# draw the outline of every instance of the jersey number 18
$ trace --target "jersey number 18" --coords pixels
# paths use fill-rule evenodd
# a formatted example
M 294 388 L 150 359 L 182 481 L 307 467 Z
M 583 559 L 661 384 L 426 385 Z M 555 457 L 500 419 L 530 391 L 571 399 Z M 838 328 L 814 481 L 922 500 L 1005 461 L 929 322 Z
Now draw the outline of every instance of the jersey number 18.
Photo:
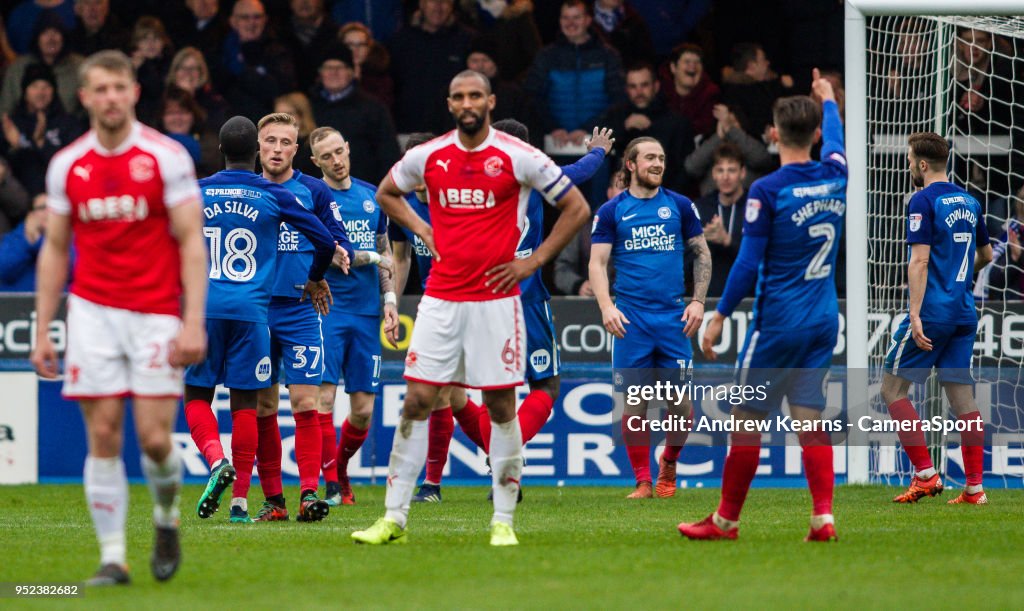
M 251 280 L 256 272 L 256 261 L 254 255 L 257 248 L 256 236 L 249 230 L 242 228 L 236 228 L 228 232 L 222 242 L 222 231 L 220 227 L 204 227 L 203 232 L 205 237 L 209 238 L 209 248 L 211 259 L 209 274 L 209 279 L 220 279 L 222 276 L 230 280 L 241 282 Z M 221 249 L 222 245 L 226 251 L 222 256 Z

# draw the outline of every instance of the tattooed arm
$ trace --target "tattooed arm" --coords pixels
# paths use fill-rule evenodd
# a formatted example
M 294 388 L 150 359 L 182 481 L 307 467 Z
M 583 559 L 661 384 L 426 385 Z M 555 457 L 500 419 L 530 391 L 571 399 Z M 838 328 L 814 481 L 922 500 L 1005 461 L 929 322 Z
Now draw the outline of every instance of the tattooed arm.
M 710 251 L 704 235 L 698 235 L 687 240 L 686 244 L 688 250 L 693 257 L 693 296 L 692 300 L 684 312 L 683 319 L 686 323 L 684 330 L 687 337 L 693 337 L 702 324 L 704 313 L 704 306 L 711 277 L 712 264 Z

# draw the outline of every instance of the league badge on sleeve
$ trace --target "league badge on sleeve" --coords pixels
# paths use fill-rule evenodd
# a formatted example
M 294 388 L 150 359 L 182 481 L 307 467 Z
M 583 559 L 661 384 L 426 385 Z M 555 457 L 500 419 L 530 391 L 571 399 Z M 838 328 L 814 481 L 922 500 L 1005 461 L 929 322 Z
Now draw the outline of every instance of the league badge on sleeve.
M 746 222 L 753 223 L 758 219 L 761 207 L 761 202 L 756 199 L 748 199 L 746 204 L 745 215 Z
M 923 217 L 923 215 L 918 213 L 914 213 L 909 215 L 909 232 L 915 232 L 920 230 Z

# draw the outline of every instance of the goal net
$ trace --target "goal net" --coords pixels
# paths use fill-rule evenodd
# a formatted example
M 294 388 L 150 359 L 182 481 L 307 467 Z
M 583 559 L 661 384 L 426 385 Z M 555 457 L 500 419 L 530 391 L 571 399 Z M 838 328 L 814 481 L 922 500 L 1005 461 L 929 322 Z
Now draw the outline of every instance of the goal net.
M 883 360 L 894 331 L 907 311 L 905 219 L 907 202 L 912 192 L 906 156 L 908 134 L 929 130 L 944 135 L 951 144 L 950 181 L 967 188 L 982 204 L 997 259 L 977 276 L 974 290 L 980 318 L 973 363 L 977 401 L 986 425 L 986 483 L 1019 487 L 1024 475 L 1024 427 L 1021 364 L 1024 353 L 1024 255 L 1024 242 L 1024 94 L 1024 64 L 1024 17 L 880 15 L 865 17 L 866 67 L 866 103 L 867 317 L 869 393 L 868 408 L 875 417 L 886 418 L 887 410 L 878 393 Z M 868 478 L 872 483 L 908 484 L 913 470 L 893 433 L 868 435 Z M 931 435 L 928 440 L 937 468 L 952 482 L 964 482 L 958 433 Z M 911 398 L 923 418 L 954 418 L 934 376 L 929 382 L 912 387 Z

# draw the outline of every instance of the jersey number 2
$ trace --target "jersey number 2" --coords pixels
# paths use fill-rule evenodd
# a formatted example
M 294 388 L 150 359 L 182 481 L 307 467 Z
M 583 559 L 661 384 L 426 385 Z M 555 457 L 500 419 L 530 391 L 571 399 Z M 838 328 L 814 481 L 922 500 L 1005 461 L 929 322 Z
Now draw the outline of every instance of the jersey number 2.
M 811 261 L 806 270 L 804 280 L 815 280 L 829 277 L 832 268 L 830 264 L 824 264 L 831 251 L 836 235 L 835 227 L 830 223 L 821 223 L 807 227 L 810 238 L 825 237 L 825 240 L 820 249 L 814 256 Z
M 236 228 L 228 232 L 223 242 L 221 238 L 222 231 L 220 227 L 204 227 L 203 233 L 210 241 L 211 264 L 209 274 L 209 279 L 219 279 L 223 276 L 230 280 L 241 282 L 250 280 L 256 275 L 256 261 L 254 255 L 257 248 L 256 236 L 249 230 L 242 228 Z M 221 250 L 222 243 L 225 251 L 222 257 Z M 239 242 L 243 242 L 243 247 L 239 249 Z

